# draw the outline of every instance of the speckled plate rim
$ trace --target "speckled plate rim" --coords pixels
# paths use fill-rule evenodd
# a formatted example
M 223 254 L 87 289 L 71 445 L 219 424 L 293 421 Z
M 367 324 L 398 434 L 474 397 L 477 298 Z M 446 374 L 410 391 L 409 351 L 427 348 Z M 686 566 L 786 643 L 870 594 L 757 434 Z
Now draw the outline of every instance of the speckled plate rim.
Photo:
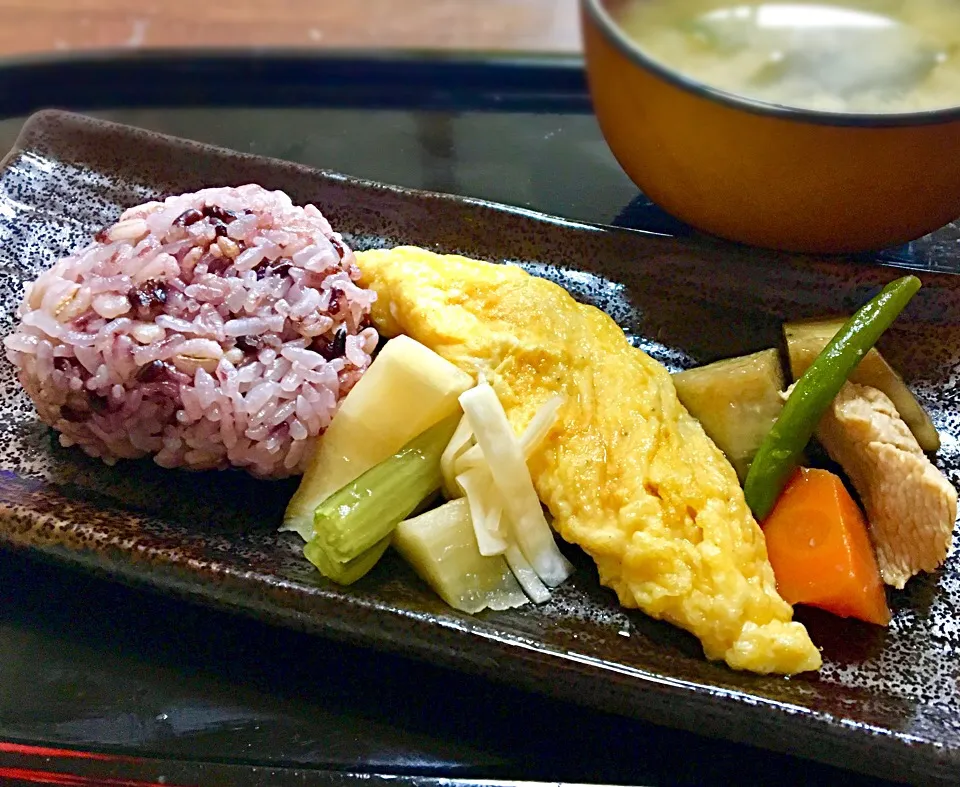
M 873 727 L 799 705 L 770 700 L 742 691 L 679 680 L 628 666 L 556 650 L 512 632 L 491 633 L 437 618 L 358 602 L 347 605 L 353 613 L 375 616 L 374 623 L 343 619 L 344 601 L 318 587 L 305 591 L 276 577 L 259 576 L 261 595 L 251 596 L 248 575 L 223 566 L 215 594 L 197 586 L 195 573 L 161 549 L 142 555 L 153 561 L 149 577 L 137 569 L 141 555 L 130 545 L 102 542 L 94 552 L 83 541 L 100 510 L 89 502 L 62 498 L 56 506 L 37 504 L 35 494 L 42 484 L 0 470 L 0 543 L 121 581 L 298 629 L 415 658 L 577 703 L 705 735 L 742 742 L 888 778 L 951 784 L 960 770 L 960 749 L 883 727 Z M 725 243 L 706 240 L 678 241 L 653 233 L 582 223 L 490 201 L 392 186 L 278 160 L 242 153 L 50 109 L 31 116 L 11 152 L 0 163 L 0 170 L 28 143 L 35 128 L 45 122 L 72 122 L 108 128 L 144 141 L 165 141 L 201 154 L 230 157 L 321 180 L 338 182 L 412 200 L 439 200 L 577 232 L 615 234 L 707 251 L 732 250 Z M 49 525 L 46 539 L 24 539 L 17 521 L 25 515 Z M 960 279 L 949 274 L 921 274 L 923 279 L 956 289 Z M 895 278 L 894 266 L 877 266 L 877 280 Z M 550 660 L 551 670 L 542 670 L 544 655 Z M 463 650 L 464 635 L 469 635 L 469 651 Z M 594 691 L 601 681 L 602 698 Z M 729 724 L 734 711 L 738 723 Z

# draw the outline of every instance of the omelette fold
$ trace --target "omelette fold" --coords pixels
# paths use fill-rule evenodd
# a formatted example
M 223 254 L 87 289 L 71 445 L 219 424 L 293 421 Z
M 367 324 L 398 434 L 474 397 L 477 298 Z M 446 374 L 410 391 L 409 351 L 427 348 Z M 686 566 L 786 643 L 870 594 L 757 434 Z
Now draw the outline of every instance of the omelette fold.
M 357 253 L 363 284 L 378 293 L 372 319 L 385 337 L 405 333 L 476 377 L 482 374 L 493 386 L 516 432 L 523 429 L 543 403 L 560 393 L 565 400 L 558 423 L 528 461 L 537 492 L 552 515 L 554 526 L 564 539 L 583 548 L 595 560 L 601 583 L 615 591 L 621 604 L 686 629 L 699 638 L 708 659 L 725 661 L 732 668 L 764 673 L 792 674 L 820 668 L 821 658 L 803 625 L 792 620 L 792 607 L 778 595 L 763 536 L 748 507 L 731 464 L 679 402 L 670 375 L 660 363 L 630 345 L 621 329 L 601 310 L 576 302 L 563 288 L 511 266 L 435 254 L 414 246 Z

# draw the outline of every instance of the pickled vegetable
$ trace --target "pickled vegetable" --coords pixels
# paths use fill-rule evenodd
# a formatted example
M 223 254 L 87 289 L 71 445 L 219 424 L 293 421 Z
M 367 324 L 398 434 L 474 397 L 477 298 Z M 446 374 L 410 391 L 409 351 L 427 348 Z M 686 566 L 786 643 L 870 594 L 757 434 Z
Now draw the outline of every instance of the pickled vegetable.
M 460 498 L 399 524 L 394 535 L 393 546 L 442 599 L 452 607 L 474 615 L 484 609 L 501 610 L 524 605 L 528 600 L 502 556 L 485 557 L 479 553 L 467 500 Z
M 459 411 L 458 396 L 474 384 L 470 376 L 420 343 L 406 336 L 398 336 L 387 343 L 366 372 L 344 399 L 334 419 L 319 440 L 315 455 L 285 513 L 282 530 L 295 530 L 306 540 L 313 538 L 314 510 L 332 494 L 399 450 L 412 439 L 443 419 Z
M 441 488 L 440 457 L 459 420 L 459 414 L 440 422 L 409 443 L 396 454 L 380 463 L 328 498 L 315 512 L 314 535 L 304 551 L 306 555 L 323 573 L 325 560 L 315 558 L 318 549 L 329 563 L 348 564 L 389 536 L 399 522 L 411 514 L 421 503 Z M 334 572 L 328 571 L 324 574 L 335 580 Z
M 350 585 L 366 575 L 377 563 L 390 545 L 392 536 L 388 535 L 379 542 L 347 562 L 342 563 L 328 558 L 322 548 L 314 541 L 308 542 L 304 547 L 304 555 L 320 572 L 324 576 L 341 585 Z
M 488 466 L 503 507 L 503 512 L 510 524 L 510 531 L 521 551 L 540 579 L 549 587 L 556 587 L 569 577 L 573 569 L 556 544 L 553 532 L 547 521 L 527 466 L 523 446 L 511 426 L 502 405 L 490 384 L 480 384 L 460 395 L 460 402 L 467 420 Z

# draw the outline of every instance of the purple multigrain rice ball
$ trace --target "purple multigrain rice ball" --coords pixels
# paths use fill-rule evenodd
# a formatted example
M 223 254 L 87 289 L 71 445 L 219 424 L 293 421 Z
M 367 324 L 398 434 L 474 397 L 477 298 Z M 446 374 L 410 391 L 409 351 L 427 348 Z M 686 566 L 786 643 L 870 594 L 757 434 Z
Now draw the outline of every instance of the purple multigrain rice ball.
M 236 188 L 212 188 L 130 208 L 83 249 L 63 259 L 27 287 L 15 331 L 4 340 L 8 356 L 44 422 L 56 429 L 64 446 L 75 445 L 107 462 L 151 455 L 160 466 L 196 469 L 245 468 L 258 477 L 281 477 L 303 472 L 313 440 L 326 429 L 341 400 L 369 365 L 379 337 L 367 319 L 376 294 L 357 285 L 359 274 L 352 253 L 315 206 L 297 207 L 285 193 L 247 184 Z

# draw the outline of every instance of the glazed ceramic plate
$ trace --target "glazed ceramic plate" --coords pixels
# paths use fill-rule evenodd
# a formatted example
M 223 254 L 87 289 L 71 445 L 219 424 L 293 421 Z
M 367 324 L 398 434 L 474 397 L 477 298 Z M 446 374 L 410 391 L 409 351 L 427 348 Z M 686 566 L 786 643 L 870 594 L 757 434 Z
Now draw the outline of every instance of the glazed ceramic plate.
M 960 759 L 959 585 L 955 561 L 892 597 L 895 618 L 888 631 L 807 611 L 799 614 L 824 652 L 821 673 L 789 679 L 741 674 L 704 660 L 696 640 L 669 626 L 620 609 L 611 593 L 600 587 L 590 561 L 573 548 L 567 550 L 578 571 L 544 606 L 470 617 L 447 608 L 392 554 L 359 583 L 345 590 L 325 582 L 303 558 L 295 536 L 275 532 L 294 482 L 256 482 L 237 472 L 193 474 L 160 470 L 148 461 L 107 466 L 63 448 L 39 421 L 8 365 L 3 364 L 0 447 L 0 538 L 7 543 L 73 565 L 281 624 L 419 658 L 617 713 L 802 755 L 890 777 L 953 781 Z M 851 310 L 897 274 L 893 268 L 789 257 L 580 224 L 476 200 L 412 191 L 201 145 L 65 113 L 45 112 L 31 118 L 0 173 L 0 333 L 7 334 L 23 284 L 130 206 L 154 197 L 211 186 L 253 182 L 287 191 L 296 202 L 315 202 L 357 249 L 403 243 L 524 266 L 611 313 L 634 343 L 674 369 L 777 344 L 781 320 Z M 960 277 L 930 274 L 908 311 L 885 338 L 883 349 L 910 381 L 944 436 L 938 461 L 954 483 L 960 482 L 960 416 L 956 415 L 960 357 Z

